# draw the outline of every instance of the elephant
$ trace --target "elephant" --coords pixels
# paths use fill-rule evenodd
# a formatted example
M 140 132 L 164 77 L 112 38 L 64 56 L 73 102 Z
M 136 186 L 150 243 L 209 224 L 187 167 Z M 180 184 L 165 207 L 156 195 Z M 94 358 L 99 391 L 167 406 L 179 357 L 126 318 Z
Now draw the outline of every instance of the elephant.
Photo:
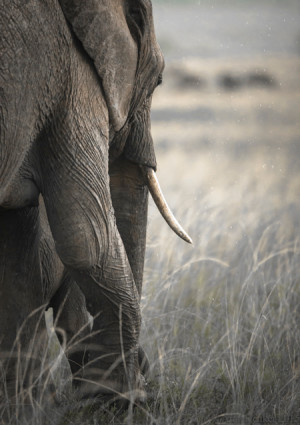
M 188 242 L 192 241 L 172 214 L 161 192 L 155 172 L 157 167 L 150 125 L 150 111 L 153 92 L 162 80 L 164 60 L 155 36 L 151 0 L 1 0 L 0 79 L 0 355 L 1 373 L 7 392 L 12 399 L 23 389 L 35 387 L 43 378 L 41 371 L 42 359 L 48 342 L 44 313 L 49 306 L 53 307 L 55 323 L 62 342 L 66 343 L 66 351 L 74 377 L 83 395 L 131 398 L 142 398 L 144 393 L 141 371 L 144 355 L 139 343 L 141 320 L 140 306 L 146 238 L 148 191 L 152 195 L 159 209 L 173 230 Z

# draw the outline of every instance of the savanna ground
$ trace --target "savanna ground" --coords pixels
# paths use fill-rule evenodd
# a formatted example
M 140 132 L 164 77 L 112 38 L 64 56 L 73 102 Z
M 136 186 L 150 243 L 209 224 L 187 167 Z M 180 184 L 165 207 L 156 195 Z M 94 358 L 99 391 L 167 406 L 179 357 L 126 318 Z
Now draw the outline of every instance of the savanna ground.
M 117 417 L 113 411 L 86 411 L 76 402 L 62 396 L 63 404 L 44 416 L 42 408 L 37 406 L 30 424 L 230 424 L 300 424 L 300 83 L 300 6 L 297 1 L 227 2 L 208 0 L 189 3 L 153 1 L 158 39 L 164 51 L 167 65 L 163 84 L 156 93 L 153 105 L 153 135 L 155 140 L 161 184 L 170 205 L 195 242 L 191 247 L 174 236 L 150 202 L 147 252 L 142 303 L 143 325 L 141 341 L 152 362 L 147 386 L 148 399 L 144 406 Z

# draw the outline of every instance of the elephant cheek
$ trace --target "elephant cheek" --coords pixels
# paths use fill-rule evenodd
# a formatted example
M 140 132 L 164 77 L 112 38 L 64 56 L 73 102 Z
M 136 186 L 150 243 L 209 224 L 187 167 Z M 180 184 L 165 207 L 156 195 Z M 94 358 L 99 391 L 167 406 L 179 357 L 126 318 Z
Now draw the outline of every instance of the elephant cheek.
M 150 107 L 146 107 L 143 111 L 136 114 L 135 119 L 132 124 L 130 130 L 124 149 L 124 156 L 131 161 L 135 162 L 137 164 L 144 165 L 153 168 L 155 171 L 157 166 L 156 159 L 153 141 L 151 133 L 150 112 Z
M 139 166 L 121 156 L 110 167 L 110 189 L 118 230 L 122 239 L 132 271 L 139 295 L 141 297 L 145 251 L 148 202 L 148 190 L 144 183 L 144 181 L 140 171 Z

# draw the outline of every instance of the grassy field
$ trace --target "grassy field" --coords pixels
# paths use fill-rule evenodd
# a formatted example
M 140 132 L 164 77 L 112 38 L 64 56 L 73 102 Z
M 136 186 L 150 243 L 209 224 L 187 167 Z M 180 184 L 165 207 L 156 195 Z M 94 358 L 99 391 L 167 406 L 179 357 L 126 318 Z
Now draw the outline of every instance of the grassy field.
M 159 166 L 158 174 L 168 202 L 194 241 L 193 247 L 186 244 L 173 235 L 150 201 L 147 252 L 142 303 L 143 326 L 141 342 L 150 359 L 151 369 L 147 383 L 148 399 L 143 406 L 116 416 L 114 411 L 84 409 L 72 396 L 62 397 L 62 404 L 47 411 L 47 402 L 41 397 L 41 405 L 35 407 L 31 418 L 19 424 L 45 425 L 98 424 L 218 425 L 300 424 L 300 126 L 299 122 L 300 98 L 300 59 L 294 52 L 262 55 L 228 58 L 221 57 L 207 58 L 173 56 L 174 48 L 163 34 L 166 18 L 158 25 L 158 33 L 169 52 L 163 86 L 157 90 L 153 105 L 153 130 Z

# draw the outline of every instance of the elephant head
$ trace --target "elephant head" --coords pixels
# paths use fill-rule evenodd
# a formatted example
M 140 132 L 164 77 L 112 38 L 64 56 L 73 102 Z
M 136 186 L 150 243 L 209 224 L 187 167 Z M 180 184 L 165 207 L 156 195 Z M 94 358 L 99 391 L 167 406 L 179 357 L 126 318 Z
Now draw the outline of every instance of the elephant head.
M 3 54 L 0 69 L 1 127 L 0 200 L 0 249 L 4 253 L 0 265 L 0 309 L 2 316 L 0 323 L 1 350 L 9 352 L 24 320 L 54 299 L 57 304 L 59 290 L 66 282 L 75 281 L 85 296 L 87 307 L 94 318 L 93 331 L 85 342 L 90 357 L 82 356 L 83 377 L 89 392 L 130 392 L 141 386 L 139 360 L 140 302 L 146 235 L 148 187 L 157 205 L 172 228 L 187 241 L 192 242 L 172 215 L 161 193 L 155 176 L 156 162 L 150 127 L 150 111 L 152 94 L 162 79 L 164 61 L 155 37 L 150 0 L 56 0 L 17 2 L 5 1 L 5 6 L 0 12 L 0 21 L 5 34 L 1 41 L 0 49 Z M 54 244 L 47 244 L 46 256 L 41 263 L 38 247 L 41 242 L 41 225 L 39 219 L 39 194 L 42 194 Z M 66 269 L 68 280 L 63 272 L 45 290 L 41 267 L 48 268 L 50 255 L 56 256 Z M 25 346 L 29 344 L 32 332 L 28 330 L 21 342 Z M 48 277 L 59 275 L 47 272 Z M 14 303 L 19 306 L 16 314 Z
M 150 116 L 151 103 L 154 90 L 161 83 L 164 66 L 164 59 L 156 39 L 153 21 L 151 0 L 130 0 L 124 1 L 94 0 L 83 4 L 78 0 L 60 0 L 64 12 L 76 35 L 91 58 L 101 81 L 109 114 L 110 124 L 109 138 L 110 142 L 109 155 L 112 198 L 118 226 L 135 276 L 135 280 L 140 292 L 142 276 L 146 225 L 140 218 L 145 217 L 147 197 L 141 186 L 147 185 L 159 210 L 170 226 L 178 235 L 188 242 L 193 242 L 173 216 L 161 192 L 155 173 L 157 165 L 151 133 Z M 124 210 L 126 204 L 131 211 L 127 209 L 125 217 Z M 138 231 L 135 224 L 138 220 L 140 224 Z M 134 181 L 135 188 L 128 192 Z M 124 177 L 127 172 L 127 182 Z M 136 170 L 134 164 L 140 168 Z
M 122 154 L 127 159 L 141 166 L 144 177 L 156 203 L 163 216 L 177 234 L 191 244 L 191 240 L 172 215 L 160 191 L 159 185 L 155 177 L 148 168 L 156 170 L 156 161 L 152 137 L 150 130 L 150 113 L 152 96 L 155 89 L 162 81 L 162 75 L 164 67 L 164 59 L 156 39 L 153 21 L 151 0 L 129 0 L 125 1 L 115 0 L 97 0 L 86 2 L 83 6 L 79 0 L 59 0 L 62 6 L 67 18 L 71 23 L 74 31 L 93 61 L 103 87 L 110 118 L 110 164 Z

